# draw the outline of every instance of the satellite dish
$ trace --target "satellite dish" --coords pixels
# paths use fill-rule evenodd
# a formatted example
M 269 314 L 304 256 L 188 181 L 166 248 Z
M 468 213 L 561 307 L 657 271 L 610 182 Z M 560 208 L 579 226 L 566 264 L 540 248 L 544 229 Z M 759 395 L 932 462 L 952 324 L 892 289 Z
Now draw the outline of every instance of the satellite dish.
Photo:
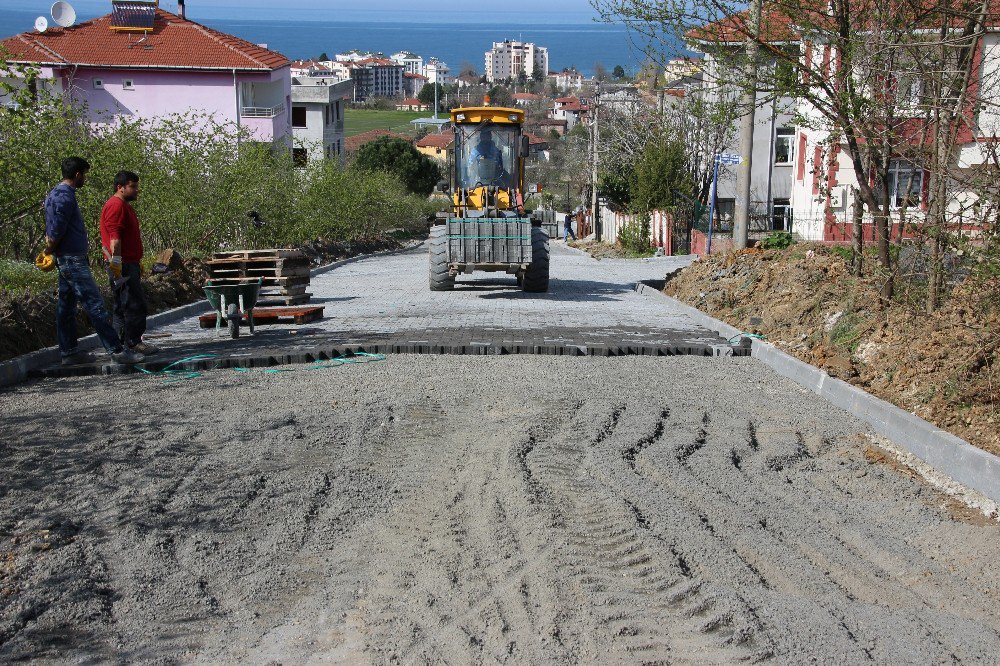
M 47 30 L 48 26 L 48 20 L 43 16 L 38 16 L 34 24 L 36 31 L 43 33 Z
M 50 11 L 54 22 L 61 27 L 71 27 L 75 22 L 77 17 L 75 9 L 67 2 L 63 0 L 57 0 L 52 6 Z

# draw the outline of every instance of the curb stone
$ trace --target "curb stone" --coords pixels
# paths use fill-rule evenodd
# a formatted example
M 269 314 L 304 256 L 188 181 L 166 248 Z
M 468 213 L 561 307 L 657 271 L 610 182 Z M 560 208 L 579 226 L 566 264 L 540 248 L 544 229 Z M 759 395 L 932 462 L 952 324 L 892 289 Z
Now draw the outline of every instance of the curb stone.
M 33 372 L 60 362 L 60 355 L 58 347 L 53 346 L 25 354 L 0 363 L 0 388 L 11 386 L 22 382 Z M 184 319 L 209 312 L 211 308 L 205 300 L 194 302 L 155 314 L 147 318 L 147 325 L 150 329 L 175 323 Z M 360 255 L 332 262 L 310 270 L 310 276 L 316 276 L 347 264 L 364 259 L 409 251 L 421 246 L 425 241 L 409 241 L 401 248 Z M 78 346 L 81 351 L 91 351 L 101 346 L 95 333 L 79 338 Z
M 769 342 L 752 339 L 751 356 L 785 377 L 868 423 L 876 434 L 886 438 L 939 472 L 995 501 L 1000 501 L 1000 458 L 971 444 L 915 415 L 870 394 L 784 352 Z M 671 305 L 705 327 L 730 339 L 740 336 L 743 332 L 663 293 L 654 286 L 640 282 L 635 287 L 639 293 L 669 300 Z

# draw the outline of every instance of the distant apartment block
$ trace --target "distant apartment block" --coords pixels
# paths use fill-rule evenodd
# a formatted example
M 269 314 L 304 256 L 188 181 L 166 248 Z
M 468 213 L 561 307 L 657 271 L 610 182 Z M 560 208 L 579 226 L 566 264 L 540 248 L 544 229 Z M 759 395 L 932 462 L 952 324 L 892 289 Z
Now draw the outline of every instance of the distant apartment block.
M 548 115 L 550 119 L 563 121 L 566 123 L 565 128 L 566 132 L 570 131 L 578 124 L 588 121 L 589 109 L 589 105 L 582 102 L 578 97 L 569 97 L 558 98 L 554 100 L 552 109 L 549 110 Z
M 529 77 L 533 77 L 537 71 L 543 76 L 548 73 L 549 58 L 547 48 L 528 43 L 517 41 L 506 40 L 502 42 L 494 42 L 491 50 L 485 53 L 485 68 L 487 80 L 491 82 L 517 78 L 522 73 Z
M 424 62 L 421 56 L 408 52 L 399 52 L 392 55 L 390 59 L 404 67 L 404 73 L 411 74 L 423 74 Z
M 323 159 L 337 159 L 344 151 L 344 110 L 346 102 L 353 98 L 354 82 L 350 80 L 338 81 L 323 77 L 298 76 L 292 79 L 291 93 L 292 107 L 293 156 L 298 164 Z
M 398 97 L 404 95 L 405 88 L 404 66 L 385 58 L 368 58 L 343 63 L 354 83 L 354 101 L 363 101 L 373 97 Z
M 442 62 L 436 58 L 431 58 L 425 66 L 422 73 L 427 78 L 430 83 L 437 83 L 443 85 L 451 83 L 453 79 L 450 75 L 450 69 L 446 63 Z
M 549 73 L 547 78 L 551 82 L 560 90 L 577 90 L 583 87 L 585 80 L 584 76 L 580 72 L 574 68 L 567 68 L 559 72 Z
M 65 28 L 55 27 L 42 32 L 25 32 L 0 41 L 7 62 L 38 67 L 45 86 L 86 110 L 89 120 L 95 124 L 112 123 L 122 120 L 155 119 L 173 114 L 194 112 L 209 115 L 217 121 L 233 123 L 249 131 L 257 142 L 286 146 L 291 143 L 291 77 L 289 60 L 279 53 L 207 27 L 151 5 L 142 5 L 133 11 L 148 11 L 152 29 L 140 37 L 114 26 L 112 13 Z
M 409 97 L 416 97 L 428 82 L 428 78 L 421 74 L 404 73 L 404 92 L 403 94 Z

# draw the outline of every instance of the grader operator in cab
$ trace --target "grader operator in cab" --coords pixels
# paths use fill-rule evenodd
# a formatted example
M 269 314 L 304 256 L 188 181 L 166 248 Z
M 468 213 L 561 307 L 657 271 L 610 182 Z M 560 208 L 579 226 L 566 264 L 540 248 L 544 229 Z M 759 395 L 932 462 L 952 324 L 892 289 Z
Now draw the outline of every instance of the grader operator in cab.
M 526 215 L 524 210 L 525 188 L 525 162 L 529 152 L 528 137 L 522 134 L 524 112 L 519 109 L 489 106 L 488 98 L 484 106 L 453 109 L 451 113 L 454 135 L 454 147 L 448 168 L 450 180 L 439 185 L 441 191 L 450 192 L 450 210 L 439 215 L 431 229 L 430 242 L 430 288 L 434 291 L 453 290 L 457 274 L 478 271 L 504 272 L 514 275 L 524 291 L 547 292 L 549 279 L 549 252 L 548 237 L 541 227 L 541 221 Z

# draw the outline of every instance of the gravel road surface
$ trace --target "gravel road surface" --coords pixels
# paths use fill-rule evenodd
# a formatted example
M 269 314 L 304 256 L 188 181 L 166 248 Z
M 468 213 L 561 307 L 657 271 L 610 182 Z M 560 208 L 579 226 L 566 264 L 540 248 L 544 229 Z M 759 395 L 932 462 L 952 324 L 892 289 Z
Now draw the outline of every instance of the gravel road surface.
M 1000 526 L 969 515 L 865 447 L 864 426 L 748 358 L 668 358 L 446 357 L 397 355 L 384 361 L 318 370 L 296 365 L 281 373 L 217 371 L 171 385 L 149 376 L 48 380 L 0 394 L 0 662 L 32 659 L 70 663 L 723 663 L 751 660 L 779 663 L 996 663 L 1000 643 Z

